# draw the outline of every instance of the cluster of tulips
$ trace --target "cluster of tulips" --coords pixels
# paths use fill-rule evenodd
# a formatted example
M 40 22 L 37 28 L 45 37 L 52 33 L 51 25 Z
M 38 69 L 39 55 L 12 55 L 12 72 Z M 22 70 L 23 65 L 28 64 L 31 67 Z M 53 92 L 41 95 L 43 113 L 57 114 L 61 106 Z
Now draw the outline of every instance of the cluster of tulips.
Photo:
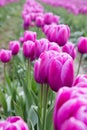
M 70 34 L 70 30 L 69 26 L 63 24 L 59 25 L 58 26 L 55 22 L 54 24 L 55 15 L 51 13 L 44 13 L 43 7 L 39 4 L 33 0 L 34 1 L 27 0 L 26 4 L 23 6 L 25 7 L 22 14 L 23 15 L 24 23 L 25 28 L 31 25 L 29 21 L 33 21 L 40 18 L 41 18 L 43 14 L 46 18 L 45 21 L 44 19 L 45 24 L 42 29 L 45 34 L 48 37 L 46 38 L 37 39 L 37 35 L 36 32 L 34 32 L 26 30 L 24 33 L 23 37 L 20 38 L 20 42 L 18 41 L 11 41 L 10 40 L 8 49 L 1 49 L 0 52 L 0 62 L 4 63 L 5 64 L 11 61 L 12 57 L 18 54 L 22 48 L 22 53 L 26 60 L 33 64 L 33 74 L 34 78 L 37 83 L 42 85 L 41 87 L 42 93 L 41 97 L 45 99 L 45 101 L 41 102 L 41 114 L 39 118 L 41 119 L 41 130 L 46 130 L 45 126 L 46 126 L 47 101 L 48 93 L 49 89 L 55 92 L 56 94 L 56 98 L 54 106 L 53 116 L 53 120 L 54 130 L 86 130 L 87 128 L 87 100 L 86 102 L 87 94 L 87 75 L 78 75 L 81 63 L 82 57 L 85 54 L 87 54 L 87 38 L 85 37 L 80 37 L 78 41 L 77 45 L 75 45 L 69 41 Z M 0 124 L 0 129 L 5 130 L 3 129 L 9 130 L 13 129 L 14 130 L 20 130 L 24 129 L 25 130 L 29 130 L 29 129 L 25 122 L 20 117 L 16 116 L 11 116 L 13 117 L 8 117 L 5 121 L 1 121 Z M 80 63 L 78 69 L 77 76 L 75 76 L 74 67 L 74 60 L 77 56 L 77 53 L 80 53 L 81 57 L 80 58 Z M 30 83 L 31 81 L 29 79 L 28 84 L 30 88 Z M 40 21 L 37 22 L 40 24 Z M 31 73 L 31 70 L 28 71 Z M 45 95 L 44 97 L 42 96 Z
M 18 0 L 1 0 L 0 2 L 0 6 L 4 6 L 12 2 L 18 2 Z
M 70 12 L 71 12 L 76 15 L 81 14 L 87 14 L 87 1 L 83 0 L 77 1 L 79 0 L 73 0 L 67 1 L 69 0 L 60 0 L 62 1 L 53 0 L 55 1 L 51 0 L 40 0 L 43 1 L 45 3 L 49 4 L 55 7 L 62 7 L 69 11 Z
M 38 2 L 37 2 L 34 0 L 30 1 L 32 0 L 27 0 L 25 4 L 24 5 L 23 11 L 22 12 L 23 26 L 24 29 L 27 29 L 32 26 L 36 26 L 42 28 L 43 28 L 43 26 L 47 24 L 47 25 L 53 23 L 54 23 L 58 24 L 59 22 L 59 16 L 55 15 L 51 12 L 46 12 L 48 13 L 45 12 L 43 6 Z

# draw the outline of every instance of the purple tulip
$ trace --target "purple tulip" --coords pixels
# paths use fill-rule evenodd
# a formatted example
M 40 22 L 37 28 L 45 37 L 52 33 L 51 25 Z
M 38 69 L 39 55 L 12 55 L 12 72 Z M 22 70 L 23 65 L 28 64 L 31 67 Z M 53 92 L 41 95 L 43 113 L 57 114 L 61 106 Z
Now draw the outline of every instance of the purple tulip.
M 70 29 L 67 25 L 63 25 L 59 24 L 61 25 L 52 24 L 48 26 L 44 26 L 43 30 L 49 41 L 54 42 L 55 42 L 60 46 L 64 46 L 67 42 L 70 36 Z
M 12 51 L 12 55 L 17 55 L 20 49 L 20 43 L 17 41 L 10 41 L 9 45 L 9 49 Z
M 4 63 L 6 63 L 10 61 L 12 57 L 12 51 L 11 50 L 7 50 L 4 49 L 0 50 L 0 60 Z
M 13 117 L 9 117 L 4 121 L 0 121 L 0 129 L 3 130 L 29 130 L 28 126 L 27 125 L 23 120 L 21 117 L 17 116 L 11 116 Z
M 54 42 L 49 42 L 48 46 L 48 50 L 55 50 L 53 51 L 61 52 L 60 46 L 58 44 Z
M 30 40 L 34 42 L 35 41 L 37 36 L 36 33 L 36 32 L 29 31 L 25 31 L 24 34 L 24 41 L 26 41 Z
M 44 23 L 48 25 L 52 23 L 54 23 L 58 24 L 59 22 L 59 16 L 54 15 L 52 12 L 47 12 L 49 13 L 45 13 L 44 16 Z
M 73 83 L 73 86 L 86 87 L 87 87 L 87 75 L 83 75 L 85 74 L 81 75 L 78 75 L 75 79 Z
M 32 41 L 27 41 L 23 43 L 23 54 L 26 58 L 30 58 L 31 61 L 35 59 L 35 43 Z
M 83 54 L 87 53 L 87 38 L 85 37 L 80 37 L 78 43 L 78 51 L 82 54 Z
M 68 26 L 66 25 L 60 25 L 59 25 L 57 30 L 56 28 L 56 42 L 61 46 L 65 45 L 67 42 L 70 36 L 70 30 Z
M 87 101 L 86 103 L 87 95 L 87 88 L 82 89 L 84 88 L 73 87 L 71 88 L 66 87 L 62 88 L 58 91 L 54 107 L 53 119 L 54 125 L 54 130 L 74 130 L 72 129 L 77 130 L 86 130 L 87 128 Z M 66 113 L 68 114 L 65 114 Z
M 62 47 L 62 51 L 68 53 L 74 60 L 76 56 L 76 52 L 75 45 L 73 43 L 69 42 Z
M 53 91 L 57 92 L 60 87 L 67 86 L 71 87 L 73 82 L 74 76 L 74 70 L 73 59 L 66 53 L 59 53 L 58 55 L 51 59 L 51 61 L 49 67 L 49 73 L 48 78 L 50 87 Z
M 48 45 L 49 41 L 47 39 L 43 38 L 39 40 L 37 40 L 35 41 L 35 45 L 36 51 L 35 49 L 36 53 L 36 57 L 38 58 L 42 52 L 49 50 L 48 49 Z
M 37 27 L 43 27 L 44 25 L 44 18 L 40 16 L 36 17 L 36 18 L 35 22 Z
M 35 62 L 34 67 L 34 77 L 36 81 L 37 82 L 43 84 L 44 83 L 48 83 L 48 73 L 49 65 L 51 58 L 55 56 L 56 55 L 58 55 L 58 52 L 51 50 L 50 51 L 46 51 L 42 53 L 41 54 L 38 60 Z

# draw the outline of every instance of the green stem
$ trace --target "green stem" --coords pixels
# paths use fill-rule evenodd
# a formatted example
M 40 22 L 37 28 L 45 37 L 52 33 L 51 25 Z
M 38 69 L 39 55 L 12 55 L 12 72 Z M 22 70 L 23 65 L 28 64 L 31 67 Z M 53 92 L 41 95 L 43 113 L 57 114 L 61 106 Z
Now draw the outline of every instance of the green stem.
M 45 85 L 44 88 L 44 93 L 43 104 L 44 102 L 43 107 L 44 107 L 43 110 L 43 117 L 42 124 L 43 122 L 42 126 L 42 130 L 46 130 L 46 117 L 47 105 L 48 93 L 49 88 L 48 85 Z
M 41 119 L 41 130 L 42 128 L 42 124 L 43 122 L 42 123 L 43 117 L 43 98 L 44 90 L 43 92 L 44 88 L 43 90 L 44 87 L 42 83 L 41 87 L 40 100 L 40 107 Z
M 5 79 L 6 75 L 5 77 L 6 73 L 6 64 L 4 62 L 4 86 L 6 89 L 6 81 Z
M 28 88 L 29 92 L 31 89 L 31 63 L 29 59 L 28 61 L 28 69 L 27 76 Z
M 83 55 L 81 53 L 80 57 L 79 64 L 78 66 L 77 75 L 79 74 L 80 68 L 82 61 L 82 59 Z

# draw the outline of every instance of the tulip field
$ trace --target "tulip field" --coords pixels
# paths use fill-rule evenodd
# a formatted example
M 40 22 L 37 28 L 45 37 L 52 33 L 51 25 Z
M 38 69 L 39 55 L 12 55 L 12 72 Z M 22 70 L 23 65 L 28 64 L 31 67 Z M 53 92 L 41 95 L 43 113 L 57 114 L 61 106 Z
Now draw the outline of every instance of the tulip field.
M 66 0 L 57 1 L 59 0 L 1 0 L 0 3 L 0 130 L 87 130 L 87 66 L 87 1 L 85 0 L 77 1 L 79 0 L 69 0 L 69 2 Z

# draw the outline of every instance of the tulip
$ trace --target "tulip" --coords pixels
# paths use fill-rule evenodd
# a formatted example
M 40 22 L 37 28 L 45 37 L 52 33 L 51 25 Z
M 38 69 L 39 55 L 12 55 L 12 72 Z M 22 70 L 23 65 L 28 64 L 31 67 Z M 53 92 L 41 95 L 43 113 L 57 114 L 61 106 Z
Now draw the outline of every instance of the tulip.
M 73 86 L 86 87 L 87 87 L 87 75 L 83 74 L 82 75 L 78 75 L 75 79 L 73 83 Z
M 58 29 L 56 29 L 56 42 L 61 46 L 65 45 L 67 42 L 70 36 L 70 30 L 68 26 L 66 25 L 59 25 Z
M 31 60 L 31 61 L 35 59 L 35 43 L 33 41 L 29 41 L 29 40 L 23 43 L 23 55 L 27 58 Z
M 78 51 L 82 54 L 83 54 L 87 53 L 87 38 L 85 37 L 80 37 L 78 43 Z
M 73 82 L 74 76 L 74 68 L 73 61 L 71 57 L 72 56 L 70 56 L 66 53 L 59 53 L 58 55 L 51 59 L 49 67 L 48 78 L 49 83 L 50 87 L 53 91 L 57 92 L 60 87 L 67 86 L 71 87 Z
M 68 53 L 74 60 L 76 56 L 76 50 L 74 44 L 70 42 L 69 42 L 62 47 L 62 51 Z
M 11 50 L 7 50 L 4 49 L 0 50 L 0 60 L 4 63 L 6 63 L 10 61 L 12 57 L 12 51 Z
M 10 41 L 9 45 L 9 49 L 12 51 L 12 55 L 17 55 L 20 49 L 20 43 L 17 41 Z
M 49 50 L 48 49 L 48 45 L 49 41 L 47 39 L 43 38 L 39 40 L 37 40 L 35 41 L 35 45 L 36 51 L 35 49 L 36 53 L 36 57 L 38 58 L 42 52 Z
M 11 116 L 13 117 L 9 117 L 4 121 L 0 121 L 0 129 L 3 130 L 24 130 L 22 129 L 26 130 L 30 130 L 29 129 L 27 125 L 21 117 L 17 116 Z
M 60 46 L 54 42 L 49 42 L 48 46 L 48 50 L 53 50 L 59 52 L 61 52 Z
M 87 128 L 87 121 L 86 123 L 87 115 L 87 101 L 86 103 L 87 95 L 87 88 L 83 89 L 83 88 L 73 87 L 71 88 L 66 87 L 62 88 L 58 91 L 57 96 L 55 102 L 53 115 L 54 129 L 55 130 L 74 130 L 72 129 L 77 130 L 86 130 Z M 66 113 L 68 114 L 65 114 Z
M 36 32 L 29 31 L 25 31 L 24 34 L 24 41 L 26 41 L 30 40 L 34 42 L 35 41 L 37 36 L 36 33 Z
M 44 25 L 44 18 L 40 16 L 36 17 L 36 21 L 35 19 L 36 25 L 38 27 L 43 27 Z
M 35 62 L 34 67 L 34 77 L 36 81 L 37 82 L 43 84 L 44 83 L 48 83 L 48 73 L 49 65 L 51 58 L 55 56 L 56 55 L 58 55 L 58 52 L 51 50 L 50 51 L 46 51 L 42 53 L 41 54 L 38 60 Z

